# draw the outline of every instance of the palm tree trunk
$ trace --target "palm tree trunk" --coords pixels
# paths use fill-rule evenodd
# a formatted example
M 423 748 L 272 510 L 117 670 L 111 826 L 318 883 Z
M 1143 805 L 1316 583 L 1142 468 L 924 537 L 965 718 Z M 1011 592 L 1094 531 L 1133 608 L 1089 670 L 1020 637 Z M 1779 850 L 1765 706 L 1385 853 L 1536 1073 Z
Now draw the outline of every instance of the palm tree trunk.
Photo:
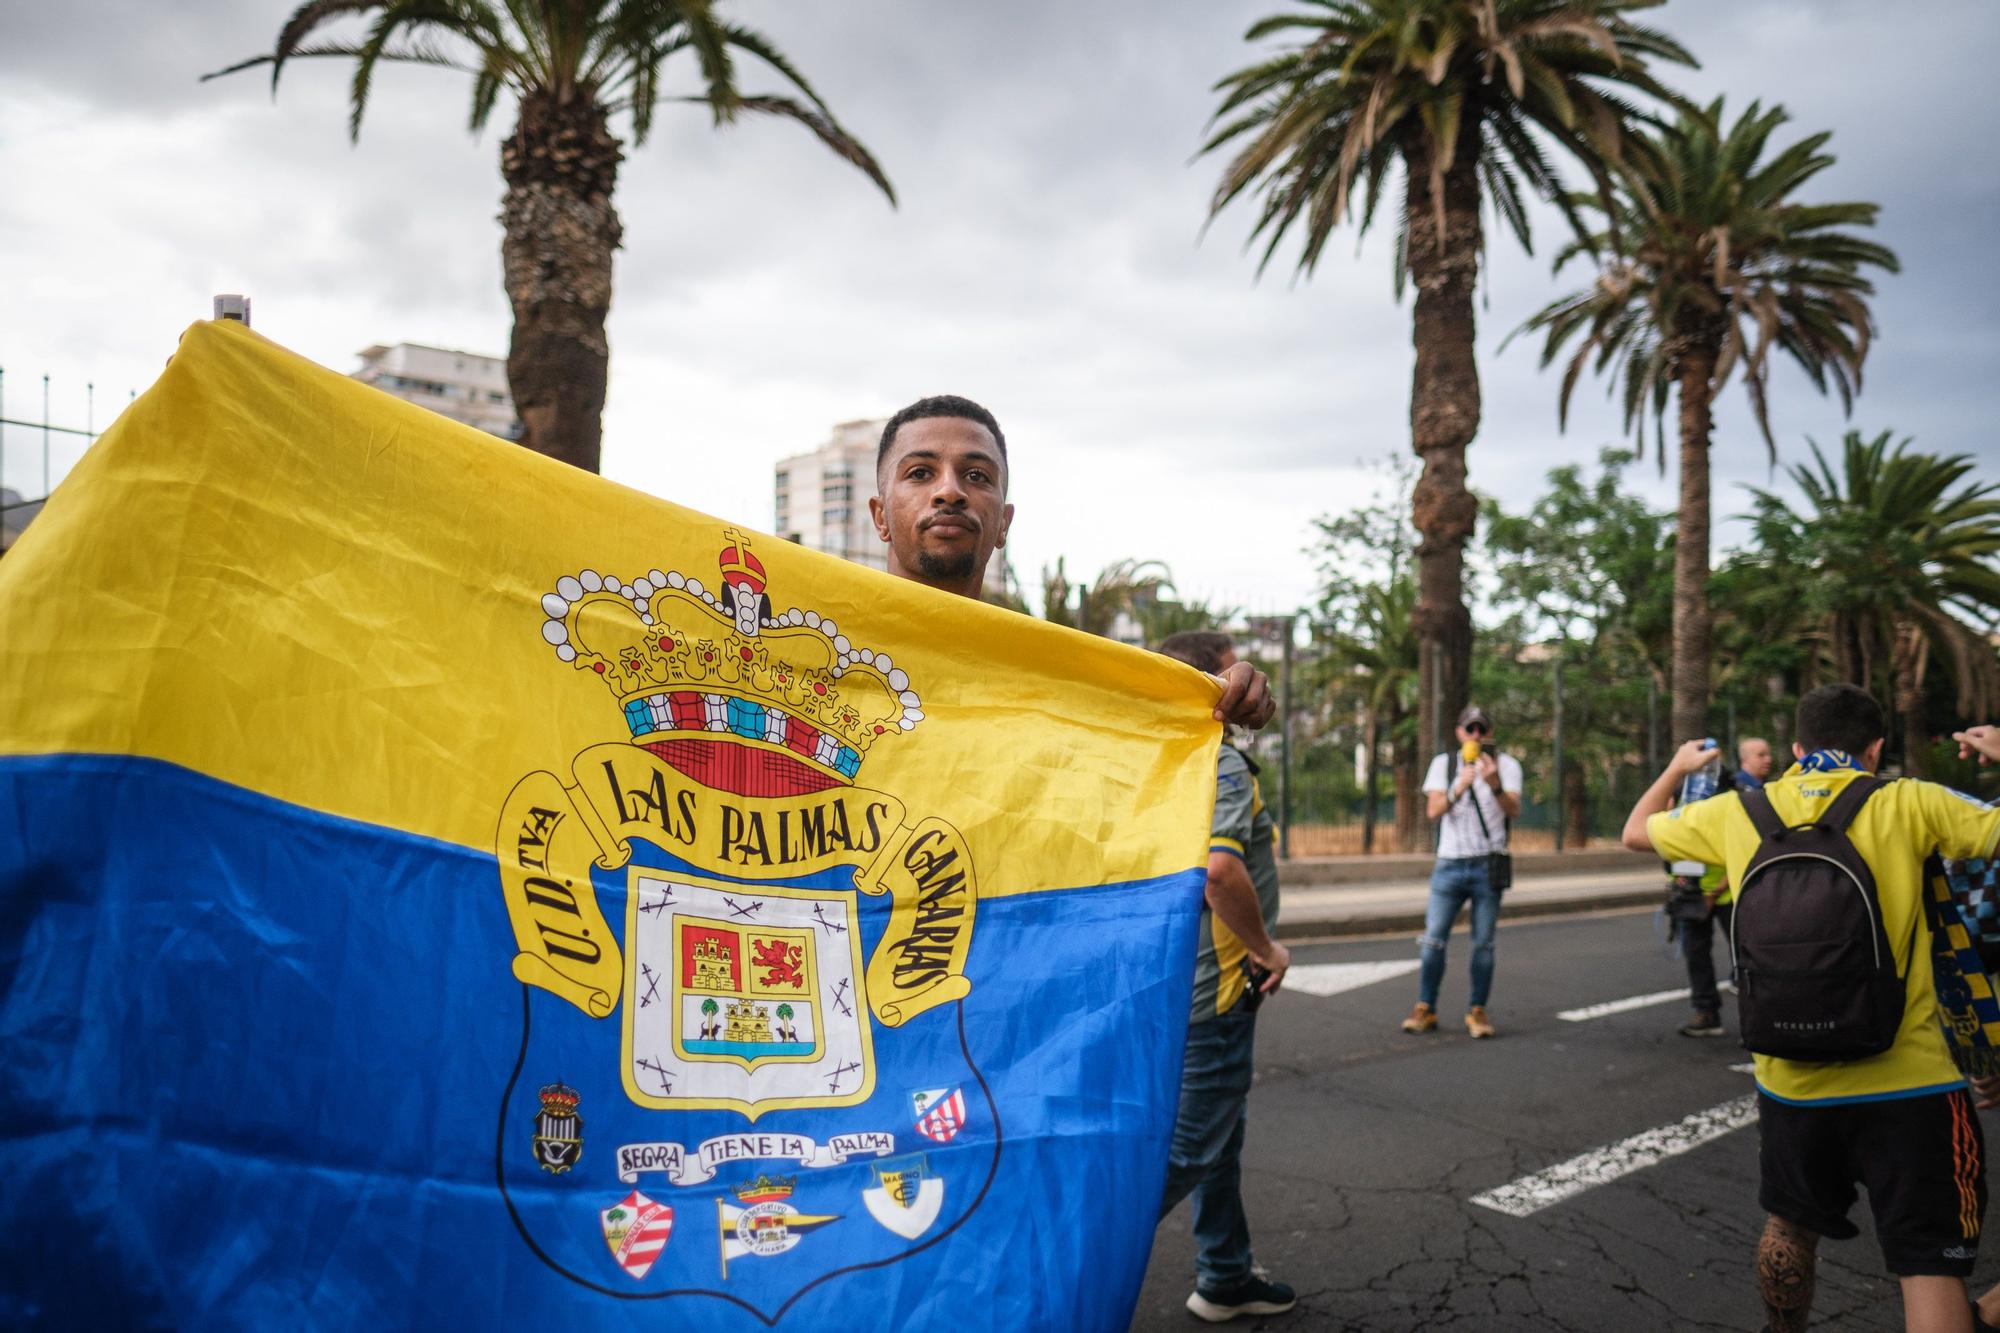
M 1408 181 L 1406 263 L 1415 291 L 1412 338 L 1415 354 L 1410 411 L 1413 447 L 1423 464 L 1412 498 L 1413 522 L 1421 537 L 1416 549 L 1418 596 L 1411 619 L 1419 637 L 1419 751 L 1427 754 L 1443 743 L 1448 723 L 1465 706 L 1469 689 L 1472 623 L 1463 596 L 1463 548 L 1475 529 L 1476 501 L 1467 487 L 1465 451 L 1477 431 L 1482 406 L 1476 365 L 1474 301 L 1481 236 L 1475 142 L 1476 124 L 1461 131 L 1459 153 L 1442 180 L 1442 234 L 1431 180 L 1429 148 L 1421 135 L 1413 135 L 1403 152 Z
M 1572 759 L 1565 759 L 1564 771 L 1559 778 L 1563 794 L 1565 829 L 1565 845 L 1570 848 L 1580 850 L 1586 847 L 1589 837 L 1588 796 L 1583 765 Z
M 1929 769 L 1929 749 L 1926 731 L 1923 682 L 1928 662 L 1929 641 L 1917 625 L 1904 622 L 1896 624 L 1894 634 L 1894 692 L 1900 732 L 1905 776 L 1927 777 Z
M 599 469 L 602 417 L 608 374 L 608 344 L 605 329 L 611 295 L 613 254 L 622 238 L 612 199 L 622 150 L 608 129 L 605 110 L 586 94 L 548 91 L 524 97 L 514 134 L 503 143 L 503 277 L 515 317 L 507 369 L 526 447 L 594 473 Z
M 1413 741 L 1399 737 L 1400 728 L 1395 727 L 1392 720 L 1391 734 L 1398 739 L 1392 740 L 1392 771 L 1396 849 L 1401 852 L 1413 852 L 1421 849 L 1421 837 L 1425 819 L 1422 793 L 1419 789 L 1421 778 L 1417 769 L 1418 751 Z
M 1708 734 L 1710 619 L 1708 599 L 1710 528 L 1710 384 L 1719 349 L 1707 338 L 1693 338 L 1678 362 L 1681 457 L 1674 577 L 1671 732 L 1668 749 Z

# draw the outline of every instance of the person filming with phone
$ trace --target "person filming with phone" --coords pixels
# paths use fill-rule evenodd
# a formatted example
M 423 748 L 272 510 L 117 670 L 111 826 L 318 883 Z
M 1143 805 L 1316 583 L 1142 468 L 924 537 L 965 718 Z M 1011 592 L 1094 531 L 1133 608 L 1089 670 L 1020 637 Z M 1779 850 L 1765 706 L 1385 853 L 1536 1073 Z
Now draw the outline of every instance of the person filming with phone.
M 1508 848 L 1509 823 L 1519 815 L 1523 776 L 1519 761 L 1497 748 L 1492 720 L 1478 706 L 1469 706 L 1459 715 L 1455 733 L 1460 747 L 1434 757 L 1424 783 L 1428 816 L 1438 824 L 1437 858 L 1432 877 L 1424 930 L 1420 940 L 1419 1000 L 1402 1025 L 1403 1032 L 1429 1034 L 1437 1028 L 1437 1001 L 1445 969 L 1447 940 L 1460 910 L 1470 903 L 1472 945 L 1469 1004 L 1463 1020 L 1472 1038 L 1490 1038 L 1497 1033 L 1486 1012 L 1493 978 L 1496 928 L 1502 891 L 1511 883 L 1511 860 Z

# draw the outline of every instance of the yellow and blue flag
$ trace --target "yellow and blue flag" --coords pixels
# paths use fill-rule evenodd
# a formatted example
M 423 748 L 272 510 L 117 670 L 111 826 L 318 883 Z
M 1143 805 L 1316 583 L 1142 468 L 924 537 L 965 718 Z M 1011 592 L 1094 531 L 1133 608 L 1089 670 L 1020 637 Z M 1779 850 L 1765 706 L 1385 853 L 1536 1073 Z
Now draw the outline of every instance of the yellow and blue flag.
M 309 364 L 232 323 L 192 327 L 162 377 L 88 454 L 0 568 L 0 1223 L 9 1250 L 0 1324 L 63 1327 L 253 1327 L 1110 1329 L 1129 1321 L 1149 1250 L 1175 1107 L 1218 742 L 1211 681 L 1173 662 L 859 568 L 560 466 Z

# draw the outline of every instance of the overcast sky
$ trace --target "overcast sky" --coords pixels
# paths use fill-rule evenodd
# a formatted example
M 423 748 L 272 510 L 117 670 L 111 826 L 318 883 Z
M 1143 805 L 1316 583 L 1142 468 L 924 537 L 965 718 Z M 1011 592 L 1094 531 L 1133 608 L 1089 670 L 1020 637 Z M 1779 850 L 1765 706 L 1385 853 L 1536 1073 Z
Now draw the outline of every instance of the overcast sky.
M 818 444 L 836 420 L 884 415 L 924 393 L 961 392 L 994 409 L 1012 446 L 1015 567 L 1029 588 L 1060 553 L 1075 577 L 1125 555 L 1169 560 L 1183 592 L 1262 612 L 1311 600 L 1310 521 L 1367 497 L 1373 461 L 1408 448 L 1409 309 L 1392 298 L 1387 225 L 1363 245 L 1337 239 L 1308 283 L 1281 260 L 1260 282 L 1242 248 L 1247 209 L 1200 233 L 1219 160 L 1195 160 L 1217 78 L 1253 58 L 1241 32 L 1280 1 L 1161 4 L 1154 0 L 1020 0 L 1004 5 L 756 0 L 733 11 L 774 38 L 885 165 L 902 199 L 897 209 L 793 124 L 760 120 L 715 131 L 697 109 L 667 109 L 623 169 L 604 472 L 618 481 L 768 530 L 773 460 Z M 51 374 L 56 419 L 82 424 L 85 381 L 95 380 L 98 425 L 156 370 L 216 291 L 250 292 L 259 331 L 342 372 L 366 344 L 409 340 L 504 355 L 511 316 L 499 284 L 497 150 L 511 116 L 476 140 L 467 132 L 468 82 L 443 70 L 385 68 L 357 148 L 346 141 L 346 65 L 294 66 L 275 103 L 258 73 L 200 85 L 198 74 L 268 48 L 290 3 L 209 0 L 195 6 L 84 0 L 0 7 L 0 354 L 8 417 L 39 411 L 40 374 Z M 1903 258 L 1875 304 L 1880 331 L 1852 425 L 1911 433 L 1930 451 L 1974 453 L 1988 476 L 2000 471 L 1995 409 L 2000 297 L 2000 89 L 1989 76 L 2000 10 L 1985 0 L 1674 0 L 1656 16 L 1704 62 L 1679 81 L 1693 95 L 1782 101 L 1798 134 L 1830 128 L 1838 160 L 1809 197 L 1881 203 L 1879 237 Z M 1494 235 L 1479 329 L 1485 419 L 1469 457 L 1474 486 L 1522 507 L 1550 466 L 1589 459 L 1620 435 L 1617 418 L 1587 381 L 1566 434 L 1556 430 L 1555 385 L 1525 341 L 1499 352 L 1505 333 L 1585 272 L 1548 275 L 1558 225 L 1539 213 L 1534 258 Z M 1766 483 L 1765 450 L 1734 386 L 1716 416 L 1716 514 L 1744 508 L 1739 482 Z M 1847 429 L 1838 405 L 1783 368 L 1774 384 L 1774 424 L 1786 462 Z M 39 492 L 40 444 L 8 430 L 4 482 Z M 1665 506 L 1673 486 L 1647 466 L 1636 481 Z M 746 88 L 776 87 L 746 60 Z

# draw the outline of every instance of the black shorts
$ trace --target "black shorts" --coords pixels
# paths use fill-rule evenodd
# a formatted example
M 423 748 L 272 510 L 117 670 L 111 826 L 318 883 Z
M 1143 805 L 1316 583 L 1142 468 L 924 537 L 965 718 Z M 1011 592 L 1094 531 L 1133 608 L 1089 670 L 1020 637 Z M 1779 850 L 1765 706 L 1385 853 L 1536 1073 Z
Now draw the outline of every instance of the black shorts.
M 1761 1203 L 1766 1212 L 1825 1237 L 1848 1240 L 1858 1233 L 1846 1216 L 1856 1199 L 1856 1183 L 1865 1187 L 1886 1267 L 1897 1276 L 1970 1276 L 1987 1199 L 1981 1127 L 1967 1091 L 1959 1090 L 1903 1098 L 1829 1105 L 1794 1105 L 1759 1095 Z

